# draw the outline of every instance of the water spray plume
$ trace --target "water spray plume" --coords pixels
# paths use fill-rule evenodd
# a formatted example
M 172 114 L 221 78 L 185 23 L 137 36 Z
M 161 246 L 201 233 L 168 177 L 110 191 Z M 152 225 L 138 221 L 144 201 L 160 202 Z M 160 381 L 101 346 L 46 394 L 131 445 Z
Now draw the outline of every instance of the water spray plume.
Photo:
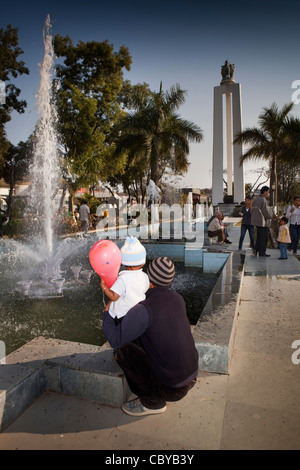
M 43 31 L 43 39 L 45 51 L 44 57 L 40 66 L 40 85 L 37 96 L 37 104 L 40 117 L 37 125 L 34 151 L 34 155 L 31 173 L 33 177 L 31 193 L 31 206 L 33 210 L 37 211 L 37 216 L 42 219 L 45 235 L 48 254 L 51 255 L 53 250 L 53 230 L 52 226 L 53 214 L 53 198 L 59 186 L 60 175 L 58 153 L 58 142 L 55 124 L 57 117 L 56 109 L 52 94 L 52 89 L 54 54 L 52 42 L 50 16 L 48 15 L 46 19 Z

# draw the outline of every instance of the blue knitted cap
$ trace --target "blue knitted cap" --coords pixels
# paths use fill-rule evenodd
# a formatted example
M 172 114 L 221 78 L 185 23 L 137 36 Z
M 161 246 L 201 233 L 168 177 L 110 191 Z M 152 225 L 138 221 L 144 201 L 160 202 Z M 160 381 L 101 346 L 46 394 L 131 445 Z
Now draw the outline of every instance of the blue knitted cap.
M 146 250 L 136 237 L 130 236 L 132 237 L 127 237 L 125 242 L 121 249 L 121 261 L 122 265 L 129 266 L 138 266 L 146 263 Z

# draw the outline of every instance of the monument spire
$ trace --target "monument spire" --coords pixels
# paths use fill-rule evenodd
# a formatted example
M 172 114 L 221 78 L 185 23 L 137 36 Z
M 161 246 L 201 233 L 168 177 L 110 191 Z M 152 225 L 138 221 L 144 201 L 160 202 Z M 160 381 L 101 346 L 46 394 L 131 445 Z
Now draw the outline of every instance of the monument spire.
M 227 202 L 236 203 L 240 203 L 244 198 L 244 184 L 243 165 L 240 165 L 240 160 L 242 153 L 242 144 L 233 144 L 236 135 L 242 131 L 241 85 L 235 82 L 233 78 L 235 67 L 227 59 L 221 69 L 222 80 L 219 86 L 214 87 L 214 106 L 213 139 L 213 159 L 212 200 L 213 206 L 217 206 L 225 202 L 223 195 L 223 170 L 224 156 L 226 156 L 227 164 Z M 225 146 L 223 150 L 223 136 L 225 130 Z M 223 123 L 223 113 L 224 103 L 226 110 Z M 225 104 L 223 101 L 223 95 L 225 95 Z

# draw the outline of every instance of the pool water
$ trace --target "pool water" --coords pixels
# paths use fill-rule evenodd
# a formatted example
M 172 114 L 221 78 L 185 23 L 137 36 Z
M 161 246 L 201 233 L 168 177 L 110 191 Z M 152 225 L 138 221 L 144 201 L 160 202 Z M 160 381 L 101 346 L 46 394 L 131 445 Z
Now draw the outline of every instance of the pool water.
M 10 353 L 38 336 L 42 336 L 65 340 L 97 345 L 102 345 L 106 340 L 102 330 L 102 312 L 106 301 L 100 288 L 98 275 L 94 272 L 88 285 L 79 274 L 79 281 L 74 280 L 74 275 L 71 270 L 71 265 L 81 264 L 83 270 L 91 270 L 88 259 L 89 246 L 82 252 L 70 257 L 62 266 L 66 280 L 63 289 L 63 295 L 40 296 L 36 293 L 34 281 L 30 289 L 28 298 L 23 297 L 17 288 L 14 270 L 6 268 L 6 263 L 1 262 L 0 269 L 1 282 L 0 305 L 0 340 L 5 343 L 6 354 Z M 183 262 L 175 261 L 175 277 L 171 287 L 182 295 L 186 302 L 187 314 L 190 324 L 196 324 L 218 278 L 217 274 L 203 273 L 201 268 L 191 267 L 185 267 Z

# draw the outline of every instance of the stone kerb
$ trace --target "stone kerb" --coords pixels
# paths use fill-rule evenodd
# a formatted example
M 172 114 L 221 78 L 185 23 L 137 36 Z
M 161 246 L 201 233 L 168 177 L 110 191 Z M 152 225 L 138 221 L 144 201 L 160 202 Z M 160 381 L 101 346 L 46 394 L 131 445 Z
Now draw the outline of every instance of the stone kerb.
M 199 321 L 192 328 L 193 335 L 199 356 L 199 369 L 205 371 L 213 372 L 223 374 L 228 374 L 233 350 L 233 345 L 236 328 L 236 321 L 238 313 L 238 308 L 244 271 L 244 255 L 241 255 L 237 252 L 232 252 L 228 257 L 214 288 L 203 310 Z

